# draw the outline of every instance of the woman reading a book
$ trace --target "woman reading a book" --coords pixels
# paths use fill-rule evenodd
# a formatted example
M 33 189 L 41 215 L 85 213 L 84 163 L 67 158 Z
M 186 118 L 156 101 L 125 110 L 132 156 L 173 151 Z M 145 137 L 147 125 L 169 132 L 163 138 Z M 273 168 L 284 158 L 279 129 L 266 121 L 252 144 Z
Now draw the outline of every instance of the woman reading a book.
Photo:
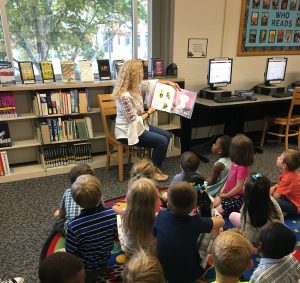
M 162 164 L 165 159 L 170 139 L 170 134 L 169 132 L 147 124 L 147 120 L 156 110 L 152 107 L 145 109 L 143 95 L 147 92 L 153 94 L 157 80 L 151 80 L 143 81 L 143 69 L 141 61 L 137 60 L 127 60 L 122 66 L 117 78 L 113 93 L 116 97 L 117 114 L 115 128 L 115 135 L 118 140 L 125 144 L 143 147 L 153 148 L 152 155 L 152 161 L 157 168 L 156 170 L 155 179 L 159 181 L 168 181 L 168 176 L 162 173 L 160 169 Z M 159 82 L 172 86 L 176 89 L 180 90 L 178 84 L 173 82 L 163 80 L 159 80 Z

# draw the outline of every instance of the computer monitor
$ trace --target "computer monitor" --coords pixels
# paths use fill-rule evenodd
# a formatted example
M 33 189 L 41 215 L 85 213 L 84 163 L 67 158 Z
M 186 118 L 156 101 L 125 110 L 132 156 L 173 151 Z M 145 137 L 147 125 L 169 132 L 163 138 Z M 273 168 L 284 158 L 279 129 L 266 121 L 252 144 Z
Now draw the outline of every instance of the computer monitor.
M 284 81 L 287 63 L 287 58 L 283 57 L 279 57 L 275 58 L 267 58 L 265 74 L 265 86 L 269 86 L 273 84 L 278 84 L 283 81 Z
M 208 83 L 208 86 L 209 84 L 211 90 L 216 90 L 221 86 L 226 86 L 226 85 L 231 83 L 233 59 L 231 58 L 216 58 L 212 59 L 209 59 Z

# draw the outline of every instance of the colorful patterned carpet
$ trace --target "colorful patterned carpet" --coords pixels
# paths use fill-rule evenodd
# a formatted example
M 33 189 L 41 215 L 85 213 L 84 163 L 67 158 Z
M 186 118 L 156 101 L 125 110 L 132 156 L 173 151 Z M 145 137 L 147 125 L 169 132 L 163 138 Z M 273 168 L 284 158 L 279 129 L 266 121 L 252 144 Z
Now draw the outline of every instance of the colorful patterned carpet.
M 102 276 L 98 278 L 97 283 L 111 283 L 122 282 L 121 274 L 123 269 L 123 265 L 126 257 L 121 249 L 119 241 L 116 241 L 110 257 L 108 263 L 108 268 L 107 273 Z M 48 256 L 57 251 L 64 248 L 65 238 L 59 233 L 54 233 L 50 235 L 43 248 L 40 259 L 42 260 L 45 256 Z M 285 217 L 285 224 L 296 234 L 297 238 L 297 244 L 295 250 L 294 255 L 300 262 L 300 217 Z M 258 256 L 254 255 L 253 258 L 254 265 L 252 269 L 247 270 L 243 276 L 242 280 L 249 280 L 253 271 L 257 266 L 260 260 Z M 213 282 L 215 275 L 214 269 L 211 269 L 206 275 L 207 282 Z M 119 201 L 124 201 L 124 197 L 120 197 L 106 202 L 106 206 L 111 206 L 115 203 Z M 229 220 L 225 218 L 225 226 L 230 229 L 232 226 Z

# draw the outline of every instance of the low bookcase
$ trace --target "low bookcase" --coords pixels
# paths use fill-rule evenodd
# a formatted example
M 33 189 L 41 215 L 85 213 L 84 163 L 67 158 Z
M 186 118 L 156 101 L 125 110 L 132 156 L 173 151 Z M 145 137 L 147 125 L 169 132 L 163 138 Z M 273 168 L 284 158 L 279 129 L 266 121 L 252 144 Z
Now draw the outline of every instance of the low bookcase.
M 97 103 L 96 95 L 100 93 L 111 93 L 115 80 L 107 80 L 105 81 L 65 83 L 60 82 L 46 83 L 39 83 L 27 85 L 18 84 L 9 86 L 0 86 L 0 95 L 8 92 L 12 93 L 15 99 L 17 116 L 15 117 L 10 116 L 0 118 L 0 122 L 4 121 L 8 123 L 12 142 L 12 146 L 0 148 L 0 151 L 6 151 L 10 167 L 11 173 L 0 177 L 0 183 L 59 174 L 67 173 L 74 164 L 78 163 L 87 162 L 94 168 L 105 167 L 106 154 L 105 137 L 102 127 L 100 111 Z M 84 111 L 61 113 L 55 112 L 50 115 L 42 112 L 38 105 L 37 94 L 55 91 L 59 91 L 63 92 L 71 89 L 87 90 L 89 97 L 88 105 L 89 109 L 85 113 Z M 57 140 L 45 139 L 43 132 L 48 127 L 41 129 L 41 124 L 47 123 L 47 119 L 55 121 L 83 121 L 84 119 L 89 122 L 80 126 L 80 133 L 72 133 L 65 132 L 66 137 Z M 180 128 L 180 121 L 179 117 L 173 114 L 158 111 L 153 124 L 166 130 L 172 131 Z M 173 139 L 169 148 L 168 156 L 180 155 L 180 138 L 172 135 Z M 59 158 L 52 157 L 52 164 L 48 159 L 45 164 L 45 151 L 52 147 L 56 149 L 53 150 Z M 70 157 L 61 155 L 60 153 L 66 153 L 66 148 L 76 148 L 76 155 Z M 170 79 L 181 83 L 181 87 L 184 87 L 184 80 L 176 78 Z M 86 144 L 89 146 L 76 146 L 76 144 Z M 83 147 L 86 151 L 79 152 Z M 51 149 L 46 159 L 51 155 Z

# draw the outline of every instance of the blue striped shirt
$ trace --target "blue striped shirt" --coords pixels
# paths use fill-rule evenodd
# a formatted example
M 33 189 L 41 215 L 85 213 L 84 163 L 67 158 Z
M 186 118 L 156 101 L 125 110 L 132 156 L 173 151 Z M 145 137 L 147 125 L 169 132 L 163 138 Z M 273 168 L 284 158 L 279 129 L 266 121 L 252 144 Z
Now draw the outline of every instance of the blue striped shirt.
M 106 264 L 106 262 L 110 255 L 114 241 L 117 237 L 117 221 L 115 212 L 111 208 L 107 208 L 100 204 L 97 207 L 89 209 L 83 209 L 79 215 L 68 223 L 68 228 L 67 230 L 65 247 L 67 252 L 77 255 L 83 262 L 86 270 L 94 270 L 99 268 Z

